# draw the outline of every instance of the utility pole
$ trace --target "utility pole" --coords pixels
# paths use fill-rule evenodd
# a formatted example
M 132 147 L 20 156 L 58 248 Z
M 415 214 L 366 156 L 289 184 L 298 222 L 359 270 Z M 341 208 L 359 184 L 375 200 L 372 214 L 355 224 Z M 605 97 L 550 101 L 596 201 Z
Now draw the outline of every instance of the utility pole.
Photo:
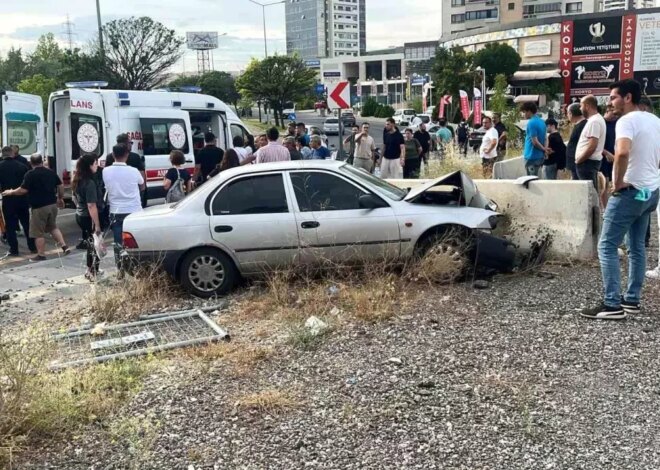
M 102 26 L 100 8 L 100 0 L 96 0 L 97 16 L 98 28 L 99 42 L 99 46 L 102 60 L 104 61 L 105 56 L 102 31 Z
M 264 48 L 265 58 L 268 57 L 267 46 L 266 18 L 265 17 L 266 11 L 266 7 L 281 4 L 286 3 L 286 0 L 282 0 L 264 4 L 258 2 L 254 0 L 247 0 L 252 3 L 261 7 L 262 9 L 263 36 L 264 38 Z

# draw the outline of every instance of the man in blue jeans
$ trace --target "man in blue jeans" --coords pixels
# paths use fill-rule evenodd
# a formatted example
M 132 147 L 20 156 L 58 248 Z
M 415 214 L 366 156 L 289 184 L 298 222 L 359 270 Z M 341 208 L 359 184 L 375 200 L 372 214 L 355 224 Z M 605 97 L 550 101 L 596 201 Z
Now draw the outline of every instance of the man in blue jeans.
M 521 105 L 521 111 L 526 119 L 528 120 L 526 132 L 523 156 L 527 175 L 530 176 L 539 176 L 539 172 L 546 156 L 546 126 L 543 120 L 537 115 L 538 109 L 536 103 L 532 102 L 526 102 Z
M 626 318 L 627 313 L 640 313 L 640 302 L 646 262 L 645 236 L 651 214 L 658 204 L 660 181 L 660 118 L 639 110 L 641 88 L 638 82 L 628 79 L 611 84 L 609 100 L 617 117 L 613 177 L 613 193 L 608 202 L 598 248 L 604 287 L 604 303 L 596 308 L 584 310 L 582 316 L 593 319 L 618 320 Z M 621 297 L 621 285 L 620 264 L 617 250 L 626 236 L 629 255 L 628 284 L 625 293 Z
M 102 175 L 104 184 L 108 195 L 108 202 L 110 210 L 110 226 L 113 233 L 115 260 L 120 276 L 123 276 L 124 267 L 121 261 L 121 253 L 123 249 L 122 236 L 124 218 L 132 213 L 142 211 L 140 192 L 144 190 L 145 184 L 144 179 L 138 170 L 126 164 L 129 154 L 128 148 L 124 145 L 118 144 L 113 147 L 114 165 L 104 168 Z

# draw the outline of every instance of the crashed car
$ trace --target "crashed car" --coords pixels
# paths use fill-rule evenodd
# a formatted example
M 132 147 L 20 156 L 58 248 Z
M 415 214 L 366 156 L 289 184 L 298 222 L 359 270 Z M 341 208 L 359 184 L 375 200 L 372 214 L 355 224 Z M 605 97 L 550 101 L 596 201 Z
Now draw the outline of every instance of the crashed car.
M 202 298 L 229 292 L 240 279 L 296 265 L 312 265 L 321 261 L 344 264 L 386 259 L 395 263 L 423 254 L 443 241 L 442 235 L 449 230 L 460 230 L 466 238 L 478 233 L 488 234 L 496 226 L 499 216 L 493 203 L 478 191 L 471 179 L 459 171 L 412 189 L 403 189 L 340 161 L 307 160 L 243 166 L 224 171 L 178 203 L 151 207 L 127 217 L 124 223 L 123 241 L 126 254 L 136 263 L 159 263 L 189 292 Z

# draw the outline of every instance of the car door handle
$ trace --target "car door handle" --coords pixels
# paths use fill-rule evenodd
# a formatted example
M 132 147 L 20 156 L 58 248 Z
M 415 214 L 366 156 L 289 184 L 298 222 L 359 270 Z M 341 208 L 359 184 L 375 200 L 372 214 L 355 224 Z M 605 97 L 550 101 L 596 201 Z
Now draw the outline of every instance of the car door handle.
M 301 227 L 304 229 L 307 229 L 316 228 L 320 226 L 320 223 L 316 221 L 306 221 L 301 223 Z
M 232 231 L 233 229 L 233 227 L 232 226 L 222 225 L 217 225 L 219 226 L 215 226 L 214 231 L 217 233 L 227 233 Z

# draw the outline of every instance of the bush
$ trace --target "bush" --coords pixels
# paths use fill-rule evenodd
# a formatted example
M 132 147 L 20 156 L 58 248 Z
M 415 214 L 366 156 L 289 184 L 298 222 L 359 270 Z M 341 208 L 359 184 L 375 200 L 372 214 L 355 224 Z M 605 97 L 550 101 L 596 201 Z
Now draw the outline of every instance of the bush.
M 388 118 L 393 116 L 395 111 L 393 107 L 381 104 L 377 108 L 375 113 L 374 114 L 375 117 L 382 118 Z
M 370 97 L 364 101 L 362 108 L 362 116 L 365 117 L 375 116 L 375 114 L 380 105 L 374 98 Z
M 413 99 L 411 107 L 416 111 L 414 112 L 418 113 L 418 114 L 423 112 L 423 105 L 422 98 L 417 98 Z

